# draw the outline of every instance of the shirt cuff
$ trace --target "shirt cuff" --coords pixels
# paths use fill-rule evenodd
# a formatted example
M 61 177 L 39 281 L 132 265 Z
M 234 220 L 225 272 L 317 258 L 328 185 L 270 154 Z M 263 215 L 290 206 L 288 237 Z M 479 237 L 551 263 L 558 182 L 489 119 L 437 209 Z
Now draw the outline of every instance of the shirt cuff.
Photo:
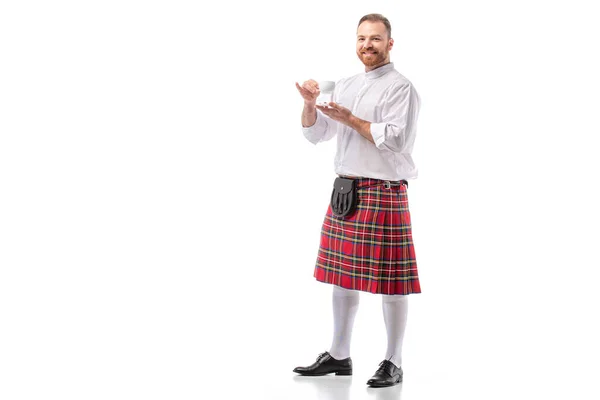
M 317 115 L 315 124 L 309 127 L 302 127 L 303 132 L 306 139 L 315 144 L 320 142 L 326 132 L 328 125 L 326 120 L 321 114 L 320 116 L 320 111 L 317 110 Z
M 371 123 L 370 128 L 370 132 L 374 142 L 377 148 L 381 149 L 383 148 L 382 144 L 383 144 L 386 138 L 385 137 L 385 132 L 387 124 L 387 123 L 383 122 L 385 123 Z

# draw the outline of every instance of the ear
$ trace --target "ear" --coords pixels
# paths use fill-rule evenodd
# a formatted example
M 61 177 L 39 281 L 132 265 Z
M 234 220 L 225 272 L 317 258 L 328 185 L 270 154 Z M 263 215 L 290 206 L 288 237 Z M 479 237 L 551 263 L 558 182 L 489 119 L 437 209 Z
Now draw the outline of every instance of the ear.
M 394 43 L 394 42 L 393 38 L 390 38 L 389 41 L 388 47 L 388 51 L 392 50 Z

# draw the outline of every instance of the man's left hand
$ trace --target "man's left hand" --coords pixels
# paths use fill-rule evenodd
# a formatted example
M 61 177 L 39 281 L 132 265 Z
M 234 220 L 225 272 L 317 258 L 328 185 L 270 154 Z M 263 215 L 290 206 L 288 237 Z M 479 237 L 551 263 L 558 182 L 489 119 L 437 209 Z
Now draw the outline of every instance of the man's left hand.
M 349 125 L 352 114 L 350 110 L 337 104 L 333 102 L 329 102 L 327 106 L 320 105 L 316 105 L 316 108 L 320 110 L 324 114 L 333 120 L 338 121 L 346 125 Z
M 375 143 L 371 131 L 371 122 L 359 118 L 353 115 L 350 110 L 331 101 L 327 106 L 320 105 L 316 105 L 316 108 L 320 110 L 324 115 L 353 129 L 366 139 L 372 143 Z

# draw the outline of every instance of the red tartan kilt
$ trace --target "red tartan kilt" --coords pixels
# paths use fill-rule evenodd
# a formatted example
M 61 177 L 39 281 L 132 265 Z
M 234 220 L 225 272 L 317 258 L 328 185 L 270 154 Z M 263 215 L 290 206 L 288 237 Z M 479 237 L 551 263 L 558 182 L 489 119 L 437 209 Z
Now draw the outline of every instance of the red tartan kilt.
M 407 193 L 405 185 L 393 186 L 389 189 L 385 188 L 382 181 L 363 178 L 358 181 L 358 198 L 357 209 L 351 217 L 341 218 L 334 216 L 329 205 L 322 227 L 320 245 L 313 277 L 319 281 L 340 286 L 344 288 L 381 294 L 402 295 L 421 292 L 412 235 Z

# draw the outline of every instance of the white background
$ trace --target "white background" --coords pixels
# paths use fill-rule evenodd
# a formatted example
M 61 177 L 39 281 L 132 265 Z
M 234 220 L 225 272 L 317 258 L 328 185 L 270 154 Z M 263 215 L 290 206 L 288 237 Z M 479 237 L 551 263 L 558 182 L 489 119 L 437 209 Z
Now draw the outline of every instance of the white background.
M 215 2 L 122 0 L 97 2 L 53 1 L 3 1 L 0 6 L 0 393 L 1 399 L 181 399 L 228 398 L 318 399 L 557 398 L 598 399 L 598 292 L 598 160 L 600 65 L 596 42 L 600 32 L 591 1 L 381 1 Z M 414 155 L 421 175 L 408 187 L 423 294 L 411 296 L 404 355 L 405 383 L 393 389 L 367 390 L 365 383 L 385 354 L 385 335 L 379 296 L 362 294 L 352 343 L 354 378 L 297 379 L 290 370 L 313 362 L 318 353 L 329 349 L 331 334 L 330 288 L 312 278 L 322 220 L 333 180 L 334 141 L 314 146 L 303 138 L 299 123 L 302 101 L 293 84 L 308 79 L 335 80 L 363 71 L 354 49 L 356 24 L 362 15 L 377 11 L 390 18 L 396 43 L 391 55 L 397 69 L 412 81 L 423 100 Z

